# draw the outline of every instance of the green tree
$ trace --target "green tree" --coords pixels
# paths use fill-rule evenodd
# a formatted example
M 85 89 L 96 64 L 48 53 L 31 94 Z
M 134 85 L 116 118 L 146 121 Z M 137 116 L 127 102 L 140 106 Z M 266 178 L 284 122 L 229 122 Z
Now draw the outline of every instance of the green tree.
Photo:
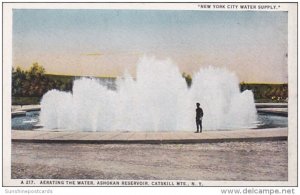
M 191 87 L 192 83 L 192 78 L 189 74 L 183 73 L 182 72 L 182 77 L 185 79 L 188 86 L 189 87 Z
M 43 66 L 39 65 L 36 61 L 35 63 L 33 63 L 29 70 L 29 74 L 36 76 L 41 76 L 45 74 L 45 70 Z
M 15 70 L 15 68 L 12 69 L 12 95 L 15 96 L 20 96 L 22 93 L 22 88 L 23 82 L 26 76 L 24 71 L 18 66 Z
M 35 99 L 35 100 L 40 98 L 48 91 L 52 89 L 57 89 L 67 91 L 71 91 L 73 79 L 69 80 L 60 80 L 60 77 L 56 77 L 50 76 L 45 74 L 46 72 L 44 67 L 38 63 L 33 63 L 28 70 L 24 70 L 19 66 L 12 69 L 12 95 L 13 99 L 19 99 L 31 97 L 31 100 Z M 17 101 L 17 104 L 22 104 L 23 101 Z

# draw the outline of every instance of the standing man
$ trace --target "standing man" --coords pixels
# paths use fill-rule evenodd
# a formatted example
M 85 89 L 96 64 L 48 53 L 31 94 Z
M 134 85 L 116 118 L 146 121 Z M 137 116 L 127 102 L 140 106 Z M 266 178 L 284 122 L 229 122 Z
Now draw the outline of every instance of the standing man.
M 202 133 L 202 123 L 203 111 L 201 107 L 200 108 L 200 103 L 196 103 L 197 108 L 196 109 L 196 120 L 197 132 L 194 133 L 199 133 L 199 125 L 200 127 L 200 133 Z

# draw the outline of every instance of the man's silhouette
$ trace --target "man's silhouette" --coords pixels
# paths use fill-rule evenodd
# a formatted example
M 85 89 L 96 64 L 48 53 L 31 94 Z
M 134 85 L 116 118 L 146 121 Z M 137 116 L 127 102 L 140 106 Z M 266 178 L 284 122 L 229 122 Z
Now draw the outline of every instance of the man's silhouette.
M 200 134 L 202 131 L 202 123 L 203 111 L 201 107 L 200 108 L 200 103 L 196 103 L 197 106 L 196 111 L 196 120 L 197 132 L 195 133 L 199 133 L 199 126 L 200 128 Z

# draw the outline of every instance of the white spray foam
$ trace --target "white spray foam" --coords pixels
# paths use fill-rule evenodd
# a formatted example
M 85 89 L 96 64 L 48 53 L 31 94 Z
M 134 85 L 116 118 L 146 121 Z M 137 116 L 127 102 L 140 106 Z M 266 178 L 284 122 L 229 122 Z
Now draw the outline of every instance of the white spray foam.
M 45 129 L 60 129 L 86 131 L 114 131 L 118 130 L 141 131 L 192 131 L 196 129 L 195 118 L 196 103 L 199 101 L 204 112 L 203 125 L 203 130 L 212 130 L 255 127 L 257 119 L 253 95 L 251 91 L 240 92 L 238 78 L 232 73 L 225 69 L 210 67 L 202 69 L 193 76 L 193 81 L 192 86 L 188 88 L 185 80 L 182 76 L 178 68 L 170 60 L 160 61 L 154 58 L 144 57 L 138 62 L 137 69 L 136 79 L 133 79 L 130 75 L 126 75 L 122 78 L 118 78 L 116 82 L 117 90 L 109 90 L 99 79 L 91 78 L 82 78 L 74 81 L 72 93 L 62 92 L 55 90 L 51 90 L 44 95 L 41 102 L 41 112 L 40 119 Z

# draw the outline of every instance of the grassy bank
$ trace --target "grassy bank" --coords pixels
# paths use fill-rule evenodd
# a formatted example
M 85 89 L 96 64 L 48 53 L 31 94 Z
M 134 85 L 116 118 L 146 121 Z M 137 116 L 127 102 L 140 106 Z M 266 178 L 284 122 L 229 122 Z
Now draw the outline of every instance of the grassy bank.
M 12 105 L 33 105 L 40 104 L 41 97 L 12 97 Z

